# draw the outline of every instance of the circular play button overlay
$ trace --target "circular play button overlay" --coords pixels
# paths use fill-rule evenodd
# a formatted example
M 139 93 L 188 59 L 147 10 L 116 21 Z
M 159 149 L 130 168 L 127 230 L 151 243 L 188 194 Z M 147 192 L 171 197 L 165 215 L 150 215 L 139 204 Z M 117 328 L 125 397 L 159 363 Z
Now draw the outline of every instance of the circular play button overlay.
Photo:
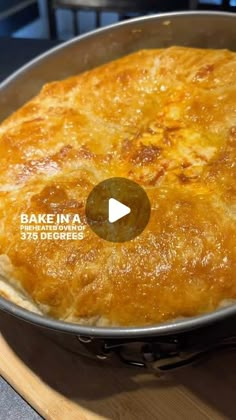
M 132 239 L 141 234 L 148 223 L 151 209 L 148 197 L 144 189 L 134 182 L 125 178 L 115 177 L 106 180 L 98 184 L 91 192 L 88 197 L 86 205 L 86 214 L 87 222 L 93 231 L 101 238 L 111 242 L 124 242 Z

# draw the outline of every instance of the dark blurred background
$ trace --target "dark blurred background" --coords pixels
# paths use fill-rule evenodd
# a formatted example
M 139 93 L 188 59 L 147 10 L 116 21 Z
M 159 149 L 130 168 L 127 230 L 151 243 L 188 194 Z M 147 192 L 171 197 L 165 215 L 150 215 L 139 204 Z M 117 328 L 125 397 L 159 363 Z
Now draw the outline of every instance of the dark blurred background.
M 0 0 L 0 36 L 8 36 L 22 38 L 32 38 L 45 39 L 50 38 L 64 40 L 70 38 L 79 33 L 83 33 L 91 30 L 97 27 L 104 26 L 125 19 L 136 16 L 160 12 L 188 10 L 209 10 L 228 11 L 235 12 L 236 8 L 236 0 L 128 0 Z

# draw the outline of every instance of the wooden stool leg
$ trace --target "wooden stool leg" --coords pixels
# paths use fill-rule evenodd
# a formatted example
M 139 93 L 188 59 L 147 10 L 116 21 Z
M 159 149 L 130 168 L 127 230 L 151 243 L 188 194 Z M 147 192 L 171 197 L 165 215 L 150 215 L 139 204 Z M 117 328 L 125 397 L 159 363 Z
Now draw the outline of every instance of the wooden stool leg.
M 121 21 L 126 20 L 130 18 L 128 15 L 124 14 L 119 14 L 118 17 L 119 21 Z
M 196 10 L 198 7 L 198 0 L 190 0 L 189 3 L 189 9 L 192 10 Z
M 52 39 L 56 39 L 57 37 L 57 28 L 55 11 L 53 7 L 53 3 L 52 0 L 46 0 L 47 10 L 48 19 L 49 37 Z
M 224 11 L 225 9 L 226 11 L 229 10 L 230 6 L 230 1 L 228 0 L 223 0 L 222 6 Z
M 72 11 L 73 15 L 73 21 L 74 35 L 78 35 L 80 33 L 79 28 L 78 18 L 77 14 L 77 10 L 73 9 Z
M 96 28 L 100 27 L 101 25 L 101 15 L 99 11 L 96 11 Z

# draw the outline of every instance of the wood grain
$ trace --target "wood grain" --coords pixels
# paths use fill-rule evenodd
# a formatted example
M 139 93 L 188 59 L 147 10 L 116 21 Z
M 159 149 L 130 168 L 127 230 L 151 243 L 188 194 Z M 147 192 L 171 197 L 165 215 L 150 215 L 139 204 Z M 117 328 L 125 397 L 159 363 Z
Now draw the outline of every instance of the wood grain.
M 234 352 L 229 352 L 214 354 L 210 359 L 160 378 L 143 370 L 132 368 L 122 368 L 112 367 L 83 358 L 59 346 L 55 341 L 55 333 L 44 334 L 40 329 L 3 313 L 0 313 L 0 374 L 46 419 L 61 420 L 68 419 L 89 420 L 102 419 L 143 420 L 147 419 L 168 420 L 176 420 L 189 419 L 193 420 L 214 419 L 232 419 L 236 417 L 235 397 L 236 387 L 235 377 L 236 371 L 236 356 Z M 64 336 L 65 347 L 70 337 Z

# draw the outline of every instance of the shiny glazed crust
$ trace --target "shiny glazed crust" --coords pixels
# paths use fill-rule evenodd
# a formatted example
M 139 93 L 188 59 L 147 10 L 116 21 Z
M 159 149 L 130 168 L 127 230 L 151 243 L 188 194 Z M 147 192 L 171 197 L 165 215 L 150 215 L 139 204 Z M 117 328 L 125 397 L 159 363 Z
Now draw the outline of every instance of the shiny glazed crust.
M 235 264 L 236 260 L 236 238 L 235 217 L 236 213 L 235 158 L 236 128 L 236 54 L 225 50 L 206 50 L 178 47 L 165 49 L 141 51 L 75 77 L 45 85 L 37 96 L 0 125 L 0 273 L 5 280 L 0 281 L 0 294 L 29 309 L 72 322 L 102 325 L 147 325 L 181 317 L 187 317 L 213 310 L 223 302 L 236 298 Z M 151 202 L 152 210 L 150 221 L 144 232 L 134 240 L 124 243 L 110 243 L 98 238 L 88 227 L 83 241 L 21 241 L 19 214 L 24 213 L 79 213 L 83 216 L 87 195 L 99 181 L 115 176 L 126 177 L 135 181 L 145 188 Z

